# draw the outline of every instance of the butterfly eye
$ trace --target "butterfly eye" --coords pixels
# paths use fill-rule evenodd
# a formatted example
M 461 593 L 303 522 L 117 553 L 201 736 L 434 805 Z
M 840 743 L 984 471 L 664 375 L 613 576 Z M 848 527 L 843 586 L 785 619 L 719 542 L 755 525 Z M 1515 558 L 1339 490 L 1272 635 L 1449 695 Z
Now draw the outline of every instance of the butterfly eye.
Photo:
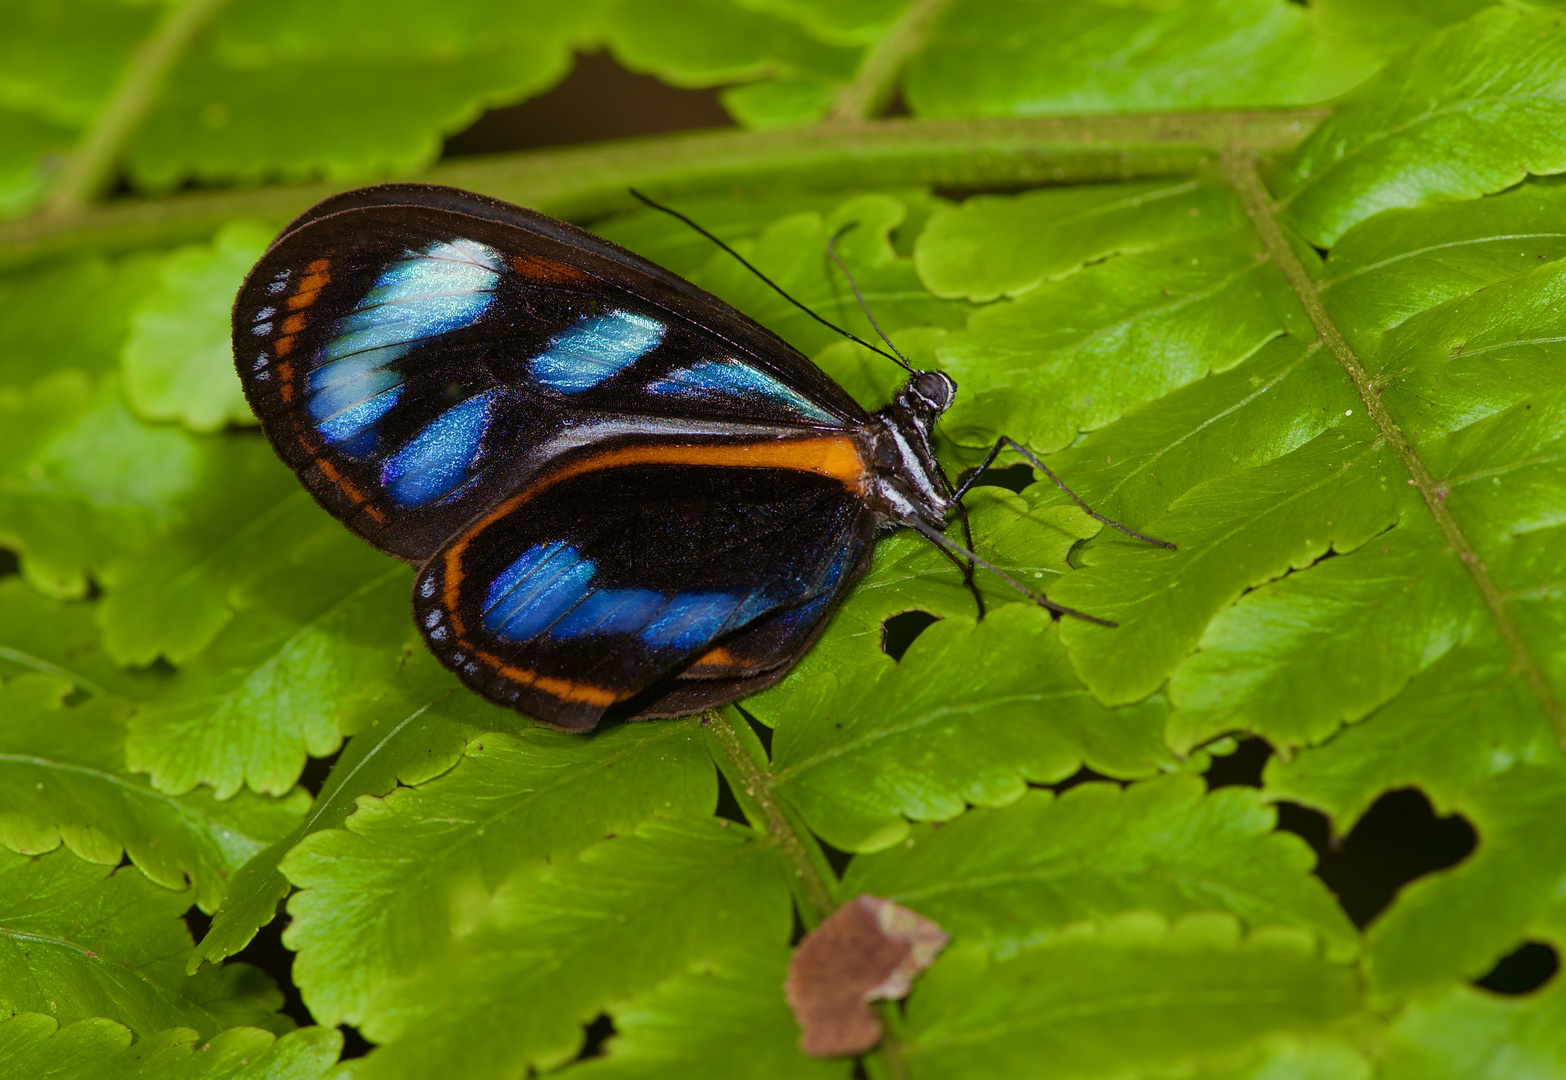
M 956 386 L 954 381 L 943 372 L 920 372 L 912 382 L 912 388 L 917 396 L 922 399 L 938 412 L 944 411 L 950 404 L 955 394 Z

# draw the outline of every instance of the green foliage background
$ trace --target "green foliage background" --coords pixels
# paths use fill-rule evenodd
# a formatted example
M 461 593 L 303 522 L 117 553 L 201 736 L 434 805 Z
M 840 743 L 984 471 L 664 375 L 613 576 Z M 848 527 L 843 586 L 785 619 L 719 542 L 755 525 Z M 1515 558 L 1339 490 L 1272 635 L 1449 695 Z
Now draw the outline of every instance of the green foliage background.
M 780 989 L 793 927 L 866 890 L 936 918 L 953 939 L 861 1067 L 877 1077 L 1517 1078 L 1566 1075 L 1566 994 L 1559 979 L 1515 997 L 1471 985 L 1526 941 L 1566 947 L 1566 713 L 1566 186 L 1566 19 L 1549 1 L 1281 0 L 442 0 L 0 0 L 0 515 L 19 572 L 0 582 L 0 1073 L 20 1077 L 517 1077 L 531 1070 L 593 1076 L 850 1077 L 856 1063 L 803 1059 Z M 1051 619 L 998 590 L 981 622 L 948 563 L 915 537 L 891 534 L 823 639 L 786 681 L 743 705 L 772 734 L 766 747 L 738 711 L 567 737 L 476 700 L 426 655 L 406 614 L 410 569 L 371 552 L 316 507 L 254 429 L 228 362 L 227 311 L 235 286 L 278 226 L 327 192 L 387 174 L 462 184 L 583 221 L 728 298 L 812 355 L 869 406 L 883 402 L 898 373 L 834 340 L 680 225 L 630 208 L 629 181 L 678 202 L 810 305 L 867 331 L 822 252 L 834 229 L 873 310 L 915 359 L 951 371 L 962 390 L 942 429 L 942 455 L 961 466 L 1003 431 L 1031 445 L 1099 510 L 1180 544 L 1170 553 L 1105 536 L 1050 485 L 972 497 L 979 551 L 1119 629 Z M 434 164 L 444 136 L 564 78 L 575 51 L 596 48 L 676 86 L 715 87 L 741 129 Z M 1473 855 L 1413 883 L 1361 930 L 1314 873 L 1308 845 L 1275 825 L 1280 800 L 1319 810 L 1345 835 L 1381 794 L 1409 786 L 1477 830 Z M 231 958 L 277 918 L 314 1026 L 296 1027 L 269 975 Z M 1262 786 L 1208 789 L 1200 775 L 1244 735 L 1272 745 Z M 913 609 L 939 617 L 897 661 L 880 648 L 884 620 Z M 307 760 L 341 753 L 316 796 L 298 786 Z M 600 1056 L 574 1060 L 600 1013 L 615 1026 Z M 193 906 L 216 918 L 198 944 L 181 918 Z M 375 1046 L 342 1063 L 342 1024 Z M 716 817 L 721 775 L 746 820 Z

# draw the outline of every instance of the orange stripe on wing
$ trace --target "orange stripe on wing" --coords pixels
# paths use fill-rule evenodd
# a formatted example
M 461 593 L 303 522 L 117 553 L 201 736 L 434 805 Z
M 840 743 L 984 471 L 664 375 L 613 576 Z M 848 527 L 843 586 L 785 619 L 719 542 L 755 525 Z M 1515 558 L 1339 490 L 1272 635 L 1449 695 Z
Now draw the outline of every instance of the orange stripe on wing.
M 533 485 L 507 500 L 472 527 L 446 553 L 443 597 L 448 611 L 455 611 L 463 574 L 461 559 L 470 540 L 493 522 L 508 515 L 550 487 L 577 476 L 612 468 L 642 465 L 688 465 L 717 467 L 778 468 L 809 472 L 835 479 L 854 492 L 863 493 L 870 473 L 854 442 L 845 435 L 739 444 L 659 444 L 619 447 L 581 458 L 539 479 Z
M 724 646 L 718 646 L 701 655 L 689 665 L 690 669 L 713 667 L 728 668 L 742 666 L 739 660 Z
M 593 280 L 589 274 L 575 267 L 553 259 L 538 255 L 525 253 L 512 256 L 511 263 L 513 270 L 521 276 L 531 280 L 554 284 L 567 283 L 579 283 Z
M 633 691 L 618 692 L 607 688 L 539 674 L 534 671 L 509 664 L 499 657 L 483 651 L 474 651 L 472 655 L 483 661 L 498 673 L 515 682 L 541 690 L 564 702 L 575 702 L 606 707 L 632 695 Z

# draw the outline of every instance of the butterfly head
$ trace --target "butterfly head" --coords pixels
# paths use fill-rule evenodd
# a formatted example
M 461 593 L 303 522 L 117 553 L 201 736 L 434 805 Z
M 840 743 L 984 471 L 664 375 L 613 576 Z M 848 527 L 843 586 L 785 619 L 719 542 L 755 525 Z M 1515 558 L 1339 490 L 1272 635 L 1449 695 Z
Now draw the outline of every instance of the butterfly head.
M 928 426 L 950 406 L 957 389 L 955 381 L 943 372 L 935 371 L 916 371 L 895 398 L 897 405 Z

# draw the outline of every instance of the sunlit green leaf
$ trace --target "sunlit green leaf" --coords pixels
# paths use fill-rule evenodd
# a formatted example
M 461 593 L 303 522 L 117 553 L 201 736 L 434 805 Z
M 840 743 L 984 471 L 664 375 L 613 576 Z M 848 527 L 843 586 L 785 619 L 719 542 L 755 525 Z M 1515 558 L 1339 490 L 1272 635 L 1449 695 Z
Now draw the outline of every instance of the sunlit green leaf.
M 279 1036 L 257 1028 L 231 1028 L 207 1039 L 191 1028 L 178 1028 L 153 1034 L 131 1044 L 132 1034 L 128 1028 L 107 1019 L 89 1019 L 62 1026 L 44 1013 L 22 1013 L 0 1022 L 0 1056 L 11 1074 L 60 1080 L 124 1080 L 153 1075 L 174 1080 L 319 1080 L 335 1064 L 342 1045 L 340 1032 L 312 1026 Z
M 1242 939 L 1237 922 L 1230 915 L 1191 915 L 1172 926 L 1155 915 L 1131 914 L 1101 926 L 1088 925 L 1000 960 L 971 947 L 953 947 L 926 976 L 908 1010 L 904 1050 L 912 1075 L 975 1076 L 1025 1073 L 1037 1060 L 1048 1060 L 1054 1076 L 1096 1077 L 1223 1058 L 1258 1044 L 1269 1034 L 1304 1030 L 1347 1016 L 1358 1008 L 1359 990 L 1352 970 L 1317 957 L 1308 935 L 1291 929 L 1259 930 Z
M 169 255 L 158 272 L 159 286 L 139 304 L 122 356 L 127 399 L 142 417 L 153 420 L 177 420 L 196 431 L 211 431 L 231 423 L 254 423 L 240 388 L 232 359 L 230 312 L 239 283 L 270 240 L 271 230 L 240 222 L 224 227 L 210 248 L 187 248 Z
M 286 1032 L 293 1024 L 274 1012 L 283 999 L 266 975 L 244 964 L 209 968 L 190 978 L 181 971 L 192 941 L 180 916 L 193 901 L 192 893 L 157 886 L 134 868 L 113 869 L 86 863 L 63 849 L 33 858 L 0 849 L 0 1008 L 7 1012 L 43 1012 L 65 1025 L 96 1016 L 111 1018 L 143 1036 L 172 1027 L 189 1027 L 206 1036 L 231 1026 L 250 1025 Z
M 289 945 L 302 954 L 294 975 L 315 1015 L 327 1023 L 361 1023 L 368 998 L 390 979 L 418 968 L 423 959 L 443 948 L 489 892 L 511 878 L 511 887 L 610 834 L 625 833 L 651 817 L 705 813 L 714 805 L 716 775 L 691 724 L 620 726 L 590 740 L 537 728 L 512 736 L 491 732 L 469 747 L 465 760 L 438 781 L 380 799 L 364 796 L 343 830 L 317 832 L 291 851 L 281 869 L 303 891 L 290 904 Z

